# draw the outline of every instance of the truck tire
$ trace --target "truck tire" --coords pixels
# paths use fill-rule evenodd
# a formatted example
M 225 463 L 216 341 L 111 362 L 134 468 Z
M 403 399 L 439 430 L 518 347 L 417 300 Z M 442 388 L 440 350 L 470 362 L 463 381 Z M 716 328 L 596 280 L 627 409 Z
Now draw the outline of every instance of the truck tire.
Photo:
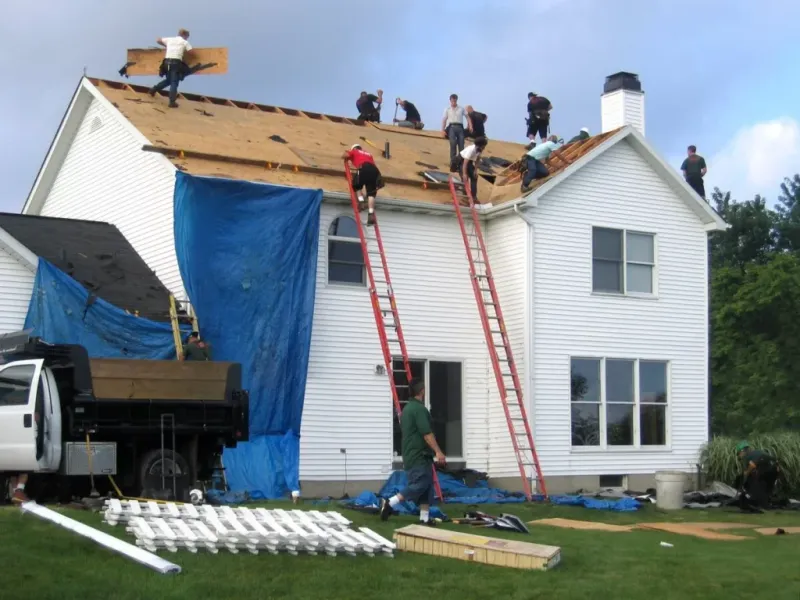
M 139 481 L 142 496 L 147 498 L 166 499 L 186 501 L 191 487 L 191 475 L 188 463 L 181 454 L 168 449 L 163 450 L 163 466 L 162 462 L 162 451 L 157 448 L 144 454 L 140 460 Z M 172 478 L 173 470 L 175 474 L 176 497 L 173 497 Z M 166 489 L 162 490 L 162 470 L 166 468 L 164 485 Z

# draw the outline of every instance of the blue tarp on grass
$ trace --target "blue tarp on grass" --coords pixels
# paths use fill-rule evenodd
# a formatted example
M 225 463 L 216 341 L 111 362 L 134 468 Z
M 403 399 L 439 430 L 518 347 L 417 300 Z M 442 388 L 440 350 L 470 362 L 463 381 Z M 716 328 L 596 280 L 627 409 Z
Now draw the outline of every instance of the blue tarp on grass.
M 74 344 L 83 346 L 91 357 L 167 360 L 176 358 L 176 351 L 171 323 L 160 323 L 132 315 L 100 298 L 90 295 L 86 289 L 65 273 L 44 259 L 39 258 L 36 276 L 24 328 L 33 330 L 32 334 L 51 344 Z
M 176 251 L 183 282 L 197 314 L 202 336 L 212 344 L 215 359 L 242 363 L 243 387 L 250 392 L 250 441 L 226 450 L 223 457 L 228 484 L 233 492 L 246 491 L 251 499 L 278 498 L 299 487 L 299 439 L 308 364 L 314 305 L 321 201 L 323 192 L 215 178 L 195 177 L 177 172 L 174 199 L 174 224 Z

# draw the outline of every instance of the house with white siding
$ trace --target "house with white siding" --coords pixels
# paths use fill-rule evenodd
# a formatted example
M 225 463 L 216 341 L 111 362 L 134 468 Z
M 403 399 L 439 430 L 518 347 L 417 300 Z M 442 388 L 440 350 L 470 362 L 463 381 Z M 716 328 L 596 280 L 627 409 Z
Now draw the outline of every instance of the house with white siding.
M 377 489 L 397 464 L 399 447 L 382 359 L 340 154 L 354 143 L 367 144 L 385 178 L 376 209 L 413 371 L 425 377 L 436 432 L 451 463 L 486 472 L 501 486 L 520 490 L 521 484 L 472 289 L 464 246 L 447 187 L 424 173 L 448 170 L 448 144 L 437 132 L 416 131 L 294 109 L 181 92 L 178 109 L 167 109 L 165 97 L 150 98 L 144 87 L 84 77 L 80 82 L 23 209 L 26 214 L 106 221 L 117 226 L 162 282 L 178 298 L 184 295 L 173 242 L 173 189 L 176 169 L 195 175 L 323 189 L 317 291 L 301 438 L 300 476 L 306 494 Z M 670 168 L 644 138 L 644 94 L 636 76 L 620 73 L 607 79 L 601 102 L 603 133 L 565 147 L 547 162 L 551 174 L 521 196 L 516 162 L 525 150 L 522 145 L 490 140 L 479 174 L 479 207 L 489 255 L 526 399 L 527 412 L 549 492 L 604 486 L 650 487 L 656 470 L 694 471 L 699 449 L 708 436 L 707 233 L 727 227 L 720 217 Z

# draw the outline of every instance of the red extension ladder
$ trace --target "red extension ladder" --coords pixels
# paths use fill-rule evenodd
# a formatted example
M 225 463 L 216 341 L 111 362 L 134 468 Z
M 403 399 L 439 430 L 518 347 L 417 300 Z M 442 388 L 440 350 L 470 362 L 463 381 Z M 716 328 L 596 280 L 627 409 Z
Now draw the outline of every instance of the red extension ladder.
M 465 196 L 458 193 L 451 174 L 449 184 L 453 203 L 460 227 L 469 264 L 470 276 L 494 373 L 520 473 L 526 498 L 532 501 L 534 490 L 547 497 L 546 488 L 525 407 L 522 386 L 520 382 L 489 261 L 477 210 L 469 188 L 469 180 L 464 185 Z M 471 233 L 467 229 L 459 197 L 468 199 L 471 222 Z M 531 479 L 536 481 L 536 486 L 532 490 Z
M 393 353 L 390 344 L 394 344 L 402 358 L 408 384 L 412 379 L 412 374 L 389 271 L 376 214 L 375 224 L 367 228 L 374 230 L 374 237 L 368 236 L 361 218 L 358 199 L 352 185 L 352 176 L 349 164 L 345 160 L 344 167 L 347 181 L 368 279 L 369 291 L 375 319 L 397 418 L 400 421 L 402 411 L 393 372 L 393 357 L 398 353 Z M 379 255 L 381 264 L 384 280 L 376 280 L 372 268 L 371 257 Z M 433 479 L 436 496 L 440 501 L 443 499 L 435 466 L 433 466 Z M 387 335 L 387 329 L 393 329 L 396 336 Z M 385 287 L 385 292 L 380 293 L 377 286 Z M 381 306 L 381 300 L 388 304 L 388 309 Z M 376 247 L 370 248 L 370 242 L 374 242 Z

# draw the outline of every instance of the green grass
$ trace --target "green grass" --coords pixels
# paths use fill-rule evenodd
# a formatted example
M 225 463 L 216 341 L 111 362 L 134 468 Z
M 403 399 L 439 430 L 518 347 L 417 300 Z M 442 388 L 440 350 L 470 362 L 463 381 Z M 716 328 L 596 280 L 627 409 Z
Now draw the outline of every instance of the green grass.
M 461 561 L 404 553 L 388 558 L 229 554 L 187 553 L 163 554 L 184 568 L 179 576 L 162 576 L 56 526 L 10 507 L 0 509 L 0 598 L 34 598 L 38 600 L 223 599 L 387 599 L 554 599 L 613 598 L 661 600 L 761 598 L 797 600 L 800 596 L 800 535 L 766 536 L 741 531 L 751 539 L 740 541 L 711 541 L 652 531 L 622 533 L 588 532 L 533 525 L 529 536 L 448 525 L 452 528 L 562 547 L 562 563 L 550 572 L 533 572 L 465 563 Z M 578 508 L 534 505 L 505 508 L 527 521 L 535 518 L 560 517 L 622 524 L 651 521 L 728 521 L 767 526 L 800 526 L 800 513 L 780 512 L 752 516 L 722 511 L 687 511 L 666 515 L 648 507 L 640 512 L 619 514 Z M 393 528 L 414 522 L 409 518 L 398 518 L 385 525 L 372 516 L 342 510 L 350 518 L 390 538 Z M 131 541 L 122 528 L 100 525 L 100 515 L 66 509 L 68 515 Z M 457 517 L 465 508 L 448 504 L 447 513 Z M 661 540 L 674 544 L 673 549 L 660 547 Z

